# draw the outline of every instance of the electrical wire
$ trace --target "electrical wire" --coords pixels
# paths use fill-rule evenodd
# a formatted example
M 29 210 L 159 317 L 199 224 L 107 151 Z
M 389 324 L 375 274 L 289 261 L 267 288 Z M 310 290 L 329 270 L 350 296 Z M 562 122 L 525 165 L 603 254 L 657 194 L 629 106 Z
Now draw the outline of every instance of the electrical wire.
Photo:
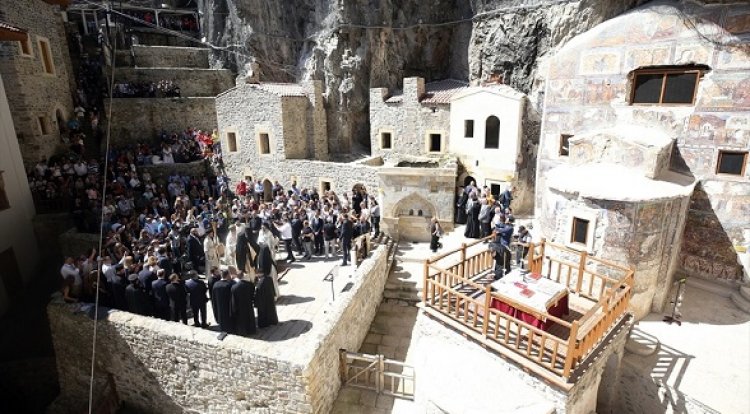
M 102 253 L 104 233 L 104 227 L 100 224 L 99 244 L 98 253 L 98 269 L 96 286 L 93 335 L 89 395 L 89 402 L 88 413 L 92 414 L 93 410 L 93 395 L 95 372 L 96 350 L 99 303 L 100 282 L 103 275 L 102 266 L 103 257 Z M 107 114 L 107 125 L 105 158 L 103 167 L 101 199 L 103 204 L 106 198 L 108 166 L 112 119 L 112 112 L 113 100 L 111 99 L 114 87 L 114 78 L 116 66 L 116 61 L 117 41 L 112 42 L 108 36 L 107 41 L 112 46 L 111 59 L 111 72 L 109 82 L 109 93 L 110 99 Z M 104 208 L 102 208 L 100 223 L 104 224 Z

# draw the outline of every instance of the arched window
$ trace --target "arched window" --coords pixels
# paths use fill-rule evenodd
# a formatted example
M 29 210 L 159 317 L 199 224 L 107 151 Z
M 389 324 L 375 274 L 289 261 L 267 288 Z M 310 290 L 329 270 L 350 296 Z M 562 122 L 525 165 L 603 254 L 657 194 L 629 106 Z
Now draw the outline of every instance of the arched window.
M 418 216 L 421 216 L 419 217 L 423 216 L 423 212 L 420 208 L 420 210 L 418 210 Z
M 499 148 L 499 133 L 500 123 L 499 119 L 495 116 L 491 116 L 487 118 L 485 128 L 485 149 L 495 149 Z
M 411 209 L 409 211 L 409 216 L 413 216 L 414 215 L 414 211 L 415 210 Z

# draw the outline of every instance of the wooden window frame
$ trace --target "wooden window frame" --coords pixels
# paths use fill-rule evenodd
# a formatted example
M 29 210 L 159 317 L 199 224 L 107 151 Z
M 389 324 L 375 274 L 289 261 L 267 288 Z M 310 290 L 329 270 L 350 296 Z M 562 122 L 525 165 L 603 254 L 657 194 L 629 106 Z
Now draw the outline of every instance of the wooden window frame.
M 50 76 L 56 76 L 56 69 L 54 61 L 53 54 L 51 46 L 49 39 L 43 37 L 37 36 L 37 45 L 39 49 L 40 55 L 40 62 L 42 66 L 44 74 Z M 47 64 L 50 64 L 48 69 Z M 45 44 L 46 48 L 43 46 Z
M 745 176 L 748 159 L 748 151 L 736 150 L 719 150 L 715 172 L 715 174 L 723 176 L 739 177 L 743 177 Z M 734 154 L 743 155 L 743 161 L 741 170 L 741 174 L 736 174 L 723 172 L 719 172 L 721 164 L 722 156 L 725 154 Z
M 570 243 L 574 245 L 584 246 L 588 247 L 590 241 L 588 240 L 591 223 L 591 220 L 573 215 L 572 220 L 571 227 Z M 575 240 L 576 230 L 578 221 L 582 221 L 586 222 L 586 231 L 585 240 L 582 242 Z
M 41 136 L 45 136 L 50 135 L 51 131 L 50 130 L 50 126 L 48 117 L 44 115 L 39 115 L 41 116 L 37 116 L 37 122 L 40 129 L 40 134 Z
M 707 69 L 692 67 L 687 67 L 683 68 L 667 68 L 661 69 L 657 68 L 649 69 L 637 69 L 632 72 L 631 88 L 629 96 L 629 104 L 632 106 L 691 106 L 695 104 L 701 78 Z M 690 73 L 695 73 L 695 81 L 692 99 L 690 103 L 663 103 L 667 76 L 673 74 L 687 74 Z M 640 75 L 655 75 L 662 74 L 662 81 L 659 102 L 649 103 L 640 103 L 634 102 L 636 91 L 637 77 Z
M 569 157 L 570 153 L 570 145 L 569 141 L 573 136 L 574 138 L 574 134 L 560 134 L 560 136 L 558 154 L 559 157 Z M 567 150 L 567 154 L 563 154 L 564 143 L 566 139 L 566 137 L 568 141 Z

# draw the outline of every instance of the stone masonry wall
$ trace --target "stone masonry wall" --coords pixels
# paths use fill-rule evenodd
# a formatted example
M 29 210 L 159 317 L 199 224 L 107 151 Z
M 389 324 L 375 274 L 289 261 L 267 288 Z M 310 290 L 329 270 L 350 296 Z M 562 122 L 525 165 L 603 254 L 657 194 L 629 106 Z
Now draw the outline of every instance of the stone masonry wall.
M 72 116 L 73 102 L 70 86 L 72 75 L 66 35 L 59 8 L 40 0 L 0 1 L 0 20 L 28 30 L 31 56 L 21 56 L 20 42 L 0 42 L 0 73 L 5 83 L 7 96 L 24 163 L 27 168 L 38 162 L 40 158 L 52 156 L 61 145 L 56 109 L 60 111 L 65 121 Z M 45 73 L 38 40 L 41 36 L 49 41 L 55 75 Z M 43 134 L 39 122 L 39 117 L 44 117 L 47 128 L 47 134 Z
M 306 125 L 307 115 L 309 111 L 308 102 L 306 97 L 282 97 L 282 122 L 283 136 L 284 158 L 289 159 L 302 159 L 312 157 L 313 147 L 311 131 L 307 131 Z
M 362 263 L 355 273 L 354 285 L 344 300 L 339 302 L 328 314 L 328 318 L 322 322 L 327 333 L 320 337 L 320 342 L 303 374 L 307 382 L 306 393 L 311 396 L 311 403 L 316 413 L 329 413 L 337 396 L 341 384 L 339 374 L 339 349 L 354 351 L 359 349 L 377 312 L 388 275 L 388 249 L 382 244 L 372 254 L 371 258 Z
M 132 47 L 135 57 L 135 64 L 139 67 L 155 67 L 164 68 L 168 67 L 175 68 L 198 68 L 207 69 L 209 66 L 209 49 L 205 48 L 191 47 L 133 45 Z
M 141 99 L 125 98 L 119 98 L 113 99 L 113 112 L 111 140 L 113 145 L 122 145 L 145 141 L 151 141 L 163 130 L 168 131 L 179 131 L 192 127 L 210 131 L 217 127 L 215 99 L 211 97 L 203 97 L 201 98 L 145 98 Z
M 750 168 L 746 168 L 744 176 L 731 176 L 715 173 L 720 150 L 747 151 L 750 144 L 750 94 L 746 93 L 750 84 L 750 62 L 747 51 L 747 36 L 750 32 L 750 7 L 742 4 L 704 5 L 694 2 L 654 2 L 605 22 L 576 38 L 549 61 L 545 97 L 545 108 L 536 184 L 537 208 L 544 190 L 546 173 L 567 159 L 559 156 L 560 134 L 579 134 L 624 125 L 640 125 L 677 141 L 671 160 L 672 169 L 693 175 L 698 181 L 690 206 L 679 262 L 682 271 L 688 275 L 729 282 L 741 280 L 742 273 L 734 246 L 750 243 L 742 233 L 748 226 L 747 213 L 750 208 Z M 694 105 L 629 105 L 632 82 L 630 72 L 644 66 L 705 65 L 710 68 L 699 81 Z
M 115 73 L 116 82 L 128 81 L 133 82 L 152 82 L 157 83 L 162 80 L 170 80 L 180 87 L 182 97 L 213 97 L 233 87 L 234 83 L 234 77 L 231 71 L 226 69 L 216 70 L 212 69 L 190 68 L 160 67 L 139 67 L 137 68 L 118 68 Z M 136 64 L 142 66 L 137 59 Z
M 442 134 L 443 142 L 442 151 L 447 153 L 450 128 L 450 112 L 449 105 L 440 105 L 433 107 L 424 106 L 419 101 L 416 92 L 408 94 L 415 89 L 408 87 L 407 83 L 413 79 L 404 79 L 405 86 L 403 96 L 403 102 L 397 103 L 387 103 L 382 99 L 388 95 L 387 89 L 383 88 L 370 89 L 370 142 L 372 155 L 381 155 L 386 157 L 392 153 L 397 153 L 418 156 L 428 155 L 426 144 L 426 132 L 431 131 Z M 381 150 L 380 135 L 381 130 L 391 132 L 391 150 Z
M 335 303 L 324 320 L 315 322 L 308 347 L 301 349 L 284 349 L 283 345 L 230 335 L 220 342 L 215 332 L 119 311 L 109 311 L 98 323 L 97 376 L 104 379 L 107 372 L 113 374 L 120 399 L 143 413 L 224 412 L 300 413 L 328 413 L 339 389 L 339 348 L 358 349 L 368 330 L 381 298 L 387 275 L 387 248 L 381 245 L 353 274 L 351 288 Z M 91 318 L 80 311 L 79 305 L 69 305 L 56 300 L 47 307 L 60 380 L 60 395 L 54 404 L 54 412 L 63 413 L 81 412 L 87 402 L 93 322 Z

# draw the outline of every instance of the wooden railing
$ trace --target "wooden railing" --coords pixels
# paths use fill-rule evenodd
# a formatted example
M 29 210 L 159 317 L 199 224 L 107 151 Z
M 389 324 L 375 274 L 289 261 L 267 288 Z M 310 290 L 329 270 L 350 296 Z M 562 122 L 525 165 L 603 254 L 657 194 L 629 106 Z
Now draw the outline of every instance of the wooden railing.
M 491 251 L 482 245 L 478 251 L 468 254 L 466 250 L 475 249 L 480 240 L 424 261 L 424 276 L 423 304 L 426 311 L 451 322 L 455 326 L 476 338 L 485 345 L 511 356 L 547 379 L 560 384 L 568 384 L 577 366 L 586 359 L 626 313 L 632 289 L 634 275 L 632 269 L 559 245 L 544 241 L 529 246 L 529 253 L 526 258 L 529 269 L 567 287 L 570 295 L 576 295 L 591 305 L 582 316 L 571 321 L 566 321 L 548 313 L 538 311 L 491 290 L 487 277 L 494 264 Z M 553 334 L 490 306 L 494 298 L 542 321 L 550 321 L 559 326 Z

